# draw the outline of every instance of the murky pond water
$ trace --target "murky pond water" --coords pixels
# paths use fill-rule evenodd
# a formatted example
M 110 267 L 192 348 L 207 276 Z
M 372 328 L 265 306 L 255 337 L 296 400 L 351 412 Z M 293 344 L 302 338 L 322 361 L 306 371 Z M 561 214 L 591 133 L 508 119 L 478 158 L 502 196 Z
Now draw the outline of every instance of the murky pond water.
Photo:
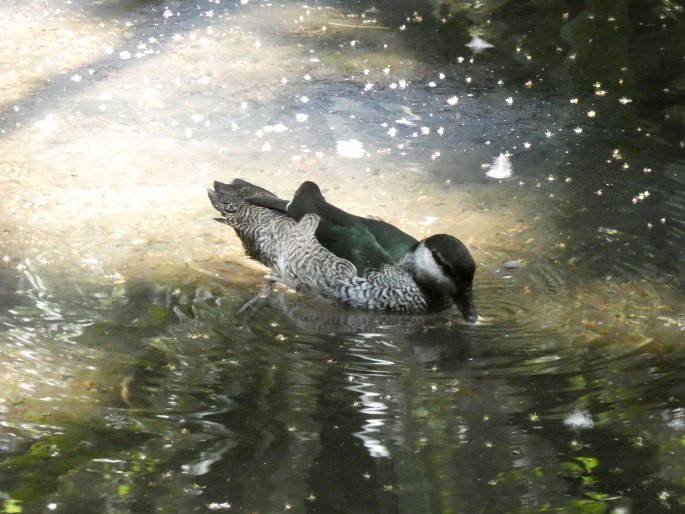
M 635 513 L 685 512 L 685 49 L 683 7 L 675 1 L 543 2 L 495 0 L 472 3 L 403 1 L 353 2 L 88 0 L 24 2 L 11 0 L 0 3 L 0 201 L 0 504 L 3 512 L 165 512 L 476 513 L 522 512 Z M 481 322 L 467 326 L 455 310 L 427 316 L 384 315 L 337 308 L 283 289 L 241 311 L 263 286 L 266 270 L 246 259 L 231 229 L 217 223 L 205 192 L 214 179 L 226 181 L 241 176 L 288 198 L 303 179 L 316 180 L 329 200 L 352 212 L 377 215 L 417 236 L 451 232 L 467 243 L 479 265 L 474 288 Z

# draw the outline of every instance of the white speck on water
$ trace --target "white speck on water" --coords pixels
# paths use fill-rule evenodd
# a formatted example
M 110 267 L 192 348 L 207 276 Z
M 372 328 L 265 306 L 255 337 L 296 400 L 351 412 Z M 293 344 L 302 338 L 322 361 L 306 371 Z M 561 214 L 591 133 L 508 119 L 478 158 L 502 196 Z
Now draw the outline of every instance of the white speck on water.
M 532 145 L 529 141 L 527 141 L 523 143 L 525 149 L 530 149 Z
M 431 157 L 432 160 L 436 160 L 439 156 L 440 158 L 440 151 L 435 150 L 437 151 L 432 152 Z
M 478 36 L 474 36 L 468 44 L 464 45 L 471 49 L 471 50 L 475 55 L 487 49 L 495 47 L 494 46 Z
M 201 122 L 204 118 L 205 117 L 201 114 L 192 114 L 191 116 L 191 120 L 196 123 L 197 123 Z
M 75 74 L 71 76 L 71 80 L 78 83 L 79 82 L 80 82 L 82 78 L 81 75 Z
M 306 96 L 302 96 L 301 95 L 300 100 L 303 103 L 307 103 L 309 102 L 309 98 Z
M 307 74 L 306 73 L 303 77 L 305 81 L 307 81 L 311 80 L 311 75 Z
M 428 83 L 428 86 L 432 88 L 436 87 L 438 85 L 433 81 L 432 81 Z
M 578 104 L 579 101 L 578 98 L 571 98 L 570 101 L 571 104 Z
M 55 119 L 52 114 L 48 113 L 43 120 L 36 123 L 36 126 L 42 130 L 45 134 L 49 136 L 53 134 L 57 130 L 58 123 Z
M 163 13 L 163 17 L 166 19 L 169 18 L 173 16 L 173 12 L 169 9 L 167 7 Z
M 494 159 L 487 172 L 486 171 L 486 176 L 491 178 L 498 179 L 506 179 L 511 177 L 513 173 L 512 166 L 508 156 L 504 153 L 500 153 L 500 155 Z
M 364 89 L 365 91 L 369 91 L 373 90 L 374 84 L 373 82 L 366 82 Z
M 308 115 L 304 113 L 297 113 L 295 117 L 297 122 L 303 123 L 307 121 L 308 117 Z
M 640 193 L 632 198 L 632 203 L 634 204 L 638 204 L 636 203 L 641 202 L 650 197 L 650 193 L 647 189 L 646 191 Z
M 281 83 L 283 85 L 287 84 L 288 81 L 287 78 L 283 77 L 282 76 Z
M 232 504 L 230 502 L 226 501 L 226 502 L 219 503 L 217 502 L 213 502 L 207 505 L 208 510 L 227 510 L 231 509 Z M 241 0 L 244 2 L 242 3 L 247 3 L 247 0 Z
M 120 59 L 125 60 L 126 60 L 130 59 L 131 55 L 130 52 L 124 50 L 119 53 Z
M 509 96 L 511 97 L 507 97 L 505 100 L 506 103 L 511 106 L 512 105 L 514 101 L 513 97 Z
M 265 133 L 282 133 L 288 131 L 288 128 L 282 123 L 277 123 L 279 124 L 269 125 L 265 126 L 263 129 Z
M 457 104 L 458 102 L 458 97 L 456 96 L 452 96 L 447 99 L 447 101 L 448 105 L 453 106 Z
M 354 158 L 359 158 L 363 157 L 365 153 L 363 146 L 361 142 L 355 139 L 351 139 L 349 140 L 342 140 L 336 142 L 336 151 L 339 155 L 343 157 Z
M 441 137 L 444 133 L 444 129 L 441 125 L 437 130 L 437 132 Z
M 624 96 L 619 99 L 619 102 L 623 105 L 627 105 L 627 104 L 632 102 L 632 100 Z
M 594 427 L 594 422 L 591 416 L 587 410 L 574 409 L 574 411 L 566 416 L 563 421 L 564 425 L 570 428 L 575 429 L 588 429 Z
M 422 136 L 423 135 L 429 135 L 430 131 L 430 128 L 426 126 L 423 126 L 420 128 Z
M 261 147 L 261 151 L 266 152 L 267 152 L 271 151 L 272 147 L 270 143 L 265 141 Z
M 406 80 L 404 79 L 400 79 L 398 82 L 399 89 L 404 89 L 406 88 L 408 84 Z
M 415 126 L 415 122 L 414 124 L 413 122 L 408 120 L 408 119 L 404 117 L 397 120 L 395 120 L 395 123 L 402 125 L 409 126 Z
M 186 138 L 191 138 L 193 134 L 193 130 L 189 127 L 186 127 L 185 130 L 185 134 Z
M 579 134 L 580 134 L 584 131 L 583 130 L 581 127 L 577 127 L 573 129 L 574 133 Z
M 588 117 L 593 118 L 596 116 L 596 112 L 593 110 L 592 110 L 587 113 L 587 115 Z
M 390 127 L 392 128 L 388 129 L 387 134 L 391 137 L 395 137 L 397 133 L 397 129 L 394 127 Z
M 439 78 L 440 80 L 444 80 L 446 77 L 446 75 L 444 73 L 440 72 L 439 74 Z

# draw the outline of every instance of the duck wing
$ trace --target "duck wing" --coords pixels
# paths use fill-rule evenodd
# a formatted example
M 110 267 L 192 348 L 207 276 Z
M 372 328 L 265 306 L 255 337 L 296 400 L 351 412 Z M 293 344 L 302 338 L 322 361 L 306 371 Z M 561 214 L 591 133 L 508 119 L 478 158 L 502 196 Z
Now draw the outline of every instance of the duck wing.
M 317 214 L 321 220 L 315 234 L 320 244 L 337 256 L 353 263 L 361 277 L 370 269 L 380 269 L 387 264 L 391 265 L 396 264 L 409 248 L 415 244 L 416 240 L 395 227 L 382 221 L 363 218 L 346 212 L 327 202 L 316 183 L 306 181 L 298 188 L 292 200 L 287 206 L 287 212 L 290 217 L 298 221 L 307 213 Z
M 394 226 L 380 219 L 368 218 L 359 218 L 364 224 L 367 230 L 373 235 L 376 240 L 392 258 L 395 262 L 399 262 L 405 254 L 413 248 L 418 242 L 418 240 Z

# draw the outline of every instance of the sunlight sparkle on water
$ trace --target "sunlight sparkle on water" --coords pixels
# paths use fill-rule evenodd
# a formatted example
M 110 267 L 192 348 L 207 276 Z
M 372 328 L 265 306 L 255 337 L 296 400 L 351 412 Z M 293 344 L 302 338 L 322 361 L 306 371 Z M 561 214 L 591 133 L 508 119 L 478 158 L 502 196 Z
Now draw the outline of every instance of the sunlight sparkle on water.
M 359 158 L 363 157 L 365 153 L 363 146 L 361 142 L 355 139 L 336 141 L 336 151 L 339 155 L 343 157 L 354 158 Z
M 42 130 L 45 134 L 49 136 L 53 134 L 57 130 L 58 123 L 55 119 L 51 113 L 48 113 L 43 120 L 36 123 L 36 126 Z

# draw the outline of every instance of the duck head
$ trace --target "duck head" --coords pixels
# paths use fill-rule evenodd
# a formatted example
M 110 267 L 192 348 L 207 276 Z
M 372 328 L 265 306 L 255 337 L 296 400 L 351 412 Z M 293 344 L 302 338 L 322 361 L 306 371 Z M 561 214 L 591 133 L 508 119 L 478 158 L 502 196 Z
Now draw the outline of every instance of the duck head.
M 442 234 L 438 234 L 419 242 L 405 257 L 403 263 L 413 276 L 418 285 L 430 296 L 435 298 L 450 297 L 467 321 L 473 322 L 477 321 L 477 312 L 473 302 L 472 285 L 476 267 L 475 262 L 464 244 L 453 236 Z

